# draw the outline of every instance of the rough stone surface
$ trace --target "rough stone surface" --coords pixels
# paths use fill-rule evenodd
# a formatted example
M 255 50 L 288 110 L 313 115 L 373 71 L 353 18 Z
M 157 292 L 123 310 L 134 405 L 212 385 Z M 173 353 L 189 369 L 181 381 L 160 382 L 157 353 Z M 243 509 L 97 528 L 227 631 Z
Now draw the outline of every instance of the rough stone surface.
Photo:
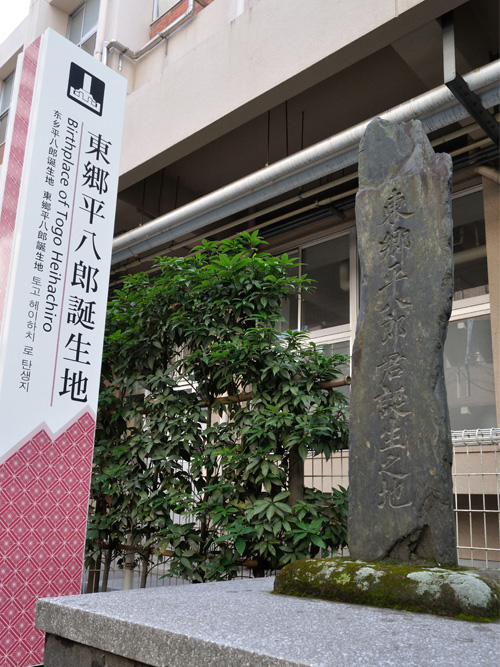
M 427 561 L 450 565 L 457 563 L 451 476 L 452 447 L 443 370 L 443 348 L 452 302 L 453 286 L 451 196 L 451 159 L 446 154 L 434 154 L 418 120 L 400 125 L 376 119 L 368 127 L 360 148 L 360 187 L 356 202 L 358 245 L 361 267 L 361 303 L 352 361 L 349 478 L 349 551 L 354 559 L 370 560 Z
M 50 634 L 48 634 L 45 641 L 44 664 L 53 667 L 151 667 L 145 663 L 133 660 L 114 654 Z
M 272 594 L 273 578 L 171 587 L 40 600 L 37 609 L 37 626 L 52 634 L 154 667 L 244 667 L 328 666 L 345 667 L 373 665 L 419 667 L 423 665 L 497 667 L 500 627 L 496 624 L 468 623 L 442 617 Z M 46 660 L 45 667 L 60 667 Z
M 420 567 L 404 564 L 373 563 L 343 558 L 305 559 L 287 565 L 276 577 L 275 590 L 281 593 L 329 600 L 339 602 L 347 602 L 412 611 L 473 620 L 491 621 L 499 619 L 500 591 L 500 572 L 475 570 L 463 568 Z

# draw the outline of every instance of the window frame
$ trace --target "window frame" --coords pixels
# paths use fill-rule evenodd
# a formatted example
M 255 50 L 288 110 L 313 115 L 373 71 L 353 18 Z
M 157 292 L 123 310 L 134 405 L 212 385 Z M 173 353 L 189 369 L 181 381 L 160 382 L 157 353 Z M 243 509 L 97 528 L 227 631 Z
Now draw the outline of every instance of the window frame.
M 349 296 L 349 322 L 341 325 L 310 331 L 306 331 L 311 341 L 317 344 L 324 344 L 348 342 L 351 351 L 353 345 L 359 306 L 359 264 L 357 252 L 357 238 L 355 225 L 353 224 L 348 227 L 320 237 L 320 238 L 296 244 L 282 251 L 297 255 L 300 263 L 299 268 L 299 277 L 308 272 L 306 267 L 302 265 L 302 252 L 308 248 L 343 237 L 347 237 L 349 245 L 349 281 L 350 285 Z M 298 310 L 297 314 L 298 330 L 302 332 L 302 300 L 299 294 L 297 306 Z
M 473 313 L 477 307 L 483 305 L 487 305 L 489 311 L 490 297 L 488 293 L 475 296 L 471 296 L 460 299 L 453 299 L 452 313 L 452 317 L 456 311 L 463 314 L 457 318 L 460 319 L 469 317 L 468 313 L 471 308 Z M 483 187 L 481 183 L 473 186 L 464 188 L 452 194 L 452 199 L 453 201 L 479 193 L 483 196 Z M 486 259 L 486 267 L 487 265 L 487 257 Z
M 450 317 L 449 323 L 457 323 L 461 322 L 466 323 L 470 319 L 485 317 L 489 318 L 490 326 L 492 325 L 491 318 L 491 313 L 488 300 L 488 304 L 484 303 L 457 309 L 456 311 L 453 311 Z M 453 417 L 451 410 L 452 406 L 449 396 L 450 396 L 450 388 L 447 383 L 447 389 L 448 403 L 450 410 L 450 422 Z M 451 426 L 451 431 L 460 432 L 471 429 L 456 428 L 456 424 Z M 485 428 L 498 428 L 498 422 L 497 425 L 492 427 L 488 426 L 486 427 L 482 425 L 474 426 L 473 430 Z M 493 381 L 492 390 L 496 401 L 497 393 L 493 375 Z M 493 333 L 491 330 L 491 341 L 493 347 Z M 456 398 L 466 398 L 471 396 L 464 396 Z
M 153 7 L 152 22 L 156 21 L 163 16 L 173 9 L 177 5 L 183 0 L 171 0 L 171 5 L 164 11 L 160 12 L 159 8 L 159 4 L 160 0 L 154 0 Z
M 83 32 L 85 21 L 85 13 L 87 9 L 88 0 L 84 0 L 72 13 L 68 15 L 68 20 L 66 36 L 70 41 L 80 48 L 83 48 L 83 46 L 92 36 L 97 34 L 101 5 L 100 0 L 98 0 L 99 9 L 97 15 L 97 20 L 94 26 L 85 33 Z M 83 11 L 82 25 L 79 42 L 74 42 L 70 39 L 71 25 L 72 21 L 80 11 Z
M 350 269 L 349 273 L 350 285 L 350 303 L 349 324 L 308 332 L 309 339 L 316 344 L 325 345 L 348 342 L 351 355 L 354 341 L 359 310 L 360 292 L 359 260 L 357 250 L 357 242 L 356 227 L 355 224 L 349 227 L 315 239 L 282 246 L 279 252 L 295 253 L 302 262 L 302 251 L 306 248 L 349 234 L 349 255 Z M 470 318 L 485 316 L 491 317 L 490 295 L 488 293 L 477 296 L 454 300 L 449 322 L 465 321 Z M 452 194 L 453 200 L 459 199 L 483 190 L 482 184 L 466 187 Z M 301 331 L 302 319 L 301 300 L 299 295 L 298 304 L 298 326 Z M 299 276 L 307 272 L 307 267 L 299 266 Z
M 8 129 L 9 120 L 9 116 L 12 104 L 12 100 L 14 87 L 15 69 L 7 76 L 2 80 L 2 86 L 0 90 L 0 124 L 6 118 L 5 129 L 5 133 L 2 139 L 0 139 L 0 145 L 3 145 L 6 141 Z M 7 104 L 4 107 L 5 88 L 6 84 L 11 82 L 10 91 L 10 96 Z

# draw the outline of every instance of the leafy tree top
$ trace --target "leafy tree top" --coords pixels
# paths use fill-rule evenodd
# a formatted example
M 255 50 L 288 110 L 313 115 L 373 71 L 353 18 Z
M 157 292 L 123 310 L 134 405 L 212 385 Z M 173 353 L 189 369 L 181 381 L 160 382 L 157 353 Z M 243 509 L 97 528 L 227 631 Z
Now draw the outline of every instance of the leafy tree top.
M 131 377 L 131 367 L 135 368 L 135 380 L 140 383 L 157 370 L 166 368 L 176 355 L 205 350 L 212 345 L 220 345 L 237 340 L 244 331 L 271 326 L 282 319 L 281 310 L 283 300 L 310 287 L 311 280 L 290 275 L 298 260 L 284 254 L 278 257 L 258 250 L 265 242 L 255 233 L 244 233 L 237 238 L 218 242 L 205 241 L 186 257 L 159 257 L 156 274 L 139 273 L 127 279 L 122 289 L 116 292 L 108 308 L 108 331 L 105 358 L 112 364 L 114 374 L 120 376 L 120 369 L 127 369 L 127 376 Z M 203 372 L 195 380 L 202 383 L 208 374 Z

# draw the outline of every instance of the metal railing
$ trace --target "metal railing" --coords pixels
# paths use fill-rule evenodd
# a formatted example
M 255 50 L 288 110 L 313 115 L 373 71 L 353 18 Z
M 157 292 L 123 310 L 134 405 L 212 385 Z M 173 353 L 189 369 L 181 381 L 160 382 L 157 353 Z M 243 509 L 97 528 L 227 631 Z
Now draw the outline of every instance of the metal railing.
M 453 448 L 454 452 L 452 469 L 458 556 L 460 565 L 500 569 L 500 428 L 452 431 Z M 327 491 L 332 487 L 348 486 L 348 450 L 335 453 L 328 462 L 322 457 L 307 457 L 305 471 L 305 484 Z
M 458 555 L 460 564 L 476 567 L 500 568 L 500 428 L 457 431 L 452 433 L 454 446 L 453 473 Z

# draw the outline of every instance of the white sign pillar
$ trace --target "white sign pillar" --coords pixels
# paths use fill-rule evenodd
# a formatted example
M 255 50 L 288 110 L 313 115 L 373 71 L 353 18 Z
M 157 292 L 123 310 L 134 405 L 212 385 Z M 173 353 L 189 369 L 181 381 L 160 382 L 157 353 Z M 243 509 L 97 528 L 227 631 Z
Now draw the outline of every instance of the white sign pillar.
M 89 490 L 103 342 L 126 88 L 126 80 L 50 29 L 20 56 L 16 76 L 16 90 L 2 174 L 0 213 L 0 575 L 0 665 L 7 667 L 26 667 L 43 662 L 44 635 L 34 625 L 37 598 L 80 593 Z

